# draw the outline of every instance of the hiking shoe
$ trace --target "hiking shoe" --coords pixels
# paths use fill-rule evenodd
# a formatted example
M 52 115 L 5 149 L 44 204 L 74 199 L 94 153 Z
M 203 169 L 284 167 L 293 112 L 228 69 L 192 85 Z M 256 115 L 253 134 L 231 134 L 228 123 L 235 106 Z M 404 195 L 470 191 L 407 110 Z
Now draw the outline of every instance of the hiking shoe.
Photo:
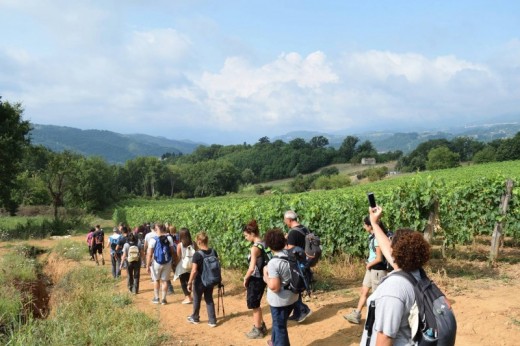
M 160 302 L 159 298 L 157 297 L 156 297 L 152 299 L 152 303 L 155 304 L 159 304 Z
M 161 301 L 161 305 L 166 305 L 167 303 L 166 299 L 162 299 Z
M 208 326 L 212 328 L 216 327 L 217 326 L 216 322 L 208 322 Z
M 352 312 L 343 316 L 345 319 L 351 323 L 356 324 L 360 324 L 361 314 L 361 313 L 356 310 L 353 310 Z
M 288 317 L 288 321 L 298 321 L 299 319 L 299 317 L 296 317 L 293 313 L 292 315 Z
M 250 332 L 246 333 L 247 338 L 252 339 L 260 339 L 264 337 L 264 333 L 262 331 L 260 327 L 260 329 L 254 326 Z
M 193 324 L 199 324 L 200 322 L 200 320 L 198 319 L 193 318 L 192 316 L 188 316 L 187 321 Z
M 297 318 L 297 322 L 300 323 L 301 323 L 312 314 L 312 310 L 309 309 L 308 312 L 302 314 L 298 320 Z
M 267 334 L 267 328 L 265 322 L 262 322 L 262 325 L 260 329 L 264 336 L 268 335 Z

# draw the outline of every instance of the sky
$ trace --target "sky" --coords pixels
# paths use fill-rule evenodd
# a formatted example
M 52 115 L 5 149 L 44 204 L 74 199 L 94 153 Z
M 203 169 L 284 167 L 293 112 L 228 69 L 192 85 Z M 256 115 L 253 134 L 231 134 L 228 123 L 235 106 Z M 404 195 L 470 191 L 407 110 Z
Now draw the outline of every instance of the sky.
M 24 109 L 24 118 L 34 123 L 113 131 L 126 134 L 141 133 L 173 139 L 222 144 L 255 143 L 263 135 L 271 138 L 294 131 L 315 131 L 334 134 L 353 134 L 362 131 L 398 131 L 438 129 L 448 125 L 463 126 L 511 119 L 520 121 L 520 1 L 401 1 L 355 1 L 265 0 L 259 1 L 151 0 L 0 0 L 0 95 L 3 101 L 20 102 Z

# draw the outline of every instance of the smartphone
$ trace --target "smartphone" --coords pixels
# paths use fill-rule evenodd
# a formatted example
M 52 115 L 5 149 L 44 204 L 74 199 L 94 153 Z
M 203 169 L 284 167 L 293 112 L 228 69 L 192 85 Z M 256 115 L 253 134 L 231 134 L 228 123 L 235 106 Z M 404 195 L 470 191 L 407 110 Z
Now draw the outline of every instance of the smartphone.
M 370 207 L 372 208 L 376 208 L 376 202 L 374 193 L 371 192 L 367 194 L 368 199 Z

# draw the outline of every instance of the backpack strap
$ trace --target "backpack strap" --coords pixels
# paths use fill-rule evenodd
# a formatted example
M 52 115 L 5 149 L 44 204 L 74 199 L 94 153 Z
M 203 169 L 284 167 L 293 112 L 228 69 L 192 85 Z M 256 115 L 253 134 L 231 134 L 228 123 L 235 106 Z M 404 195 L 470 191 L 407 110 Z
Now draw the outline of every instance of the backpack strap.
M 293 229 L 299 232 L 305 236 L 309 233 L 309 229 L 308 231 L 307 227 L 304 226 L 300 224 L 296 226 Z

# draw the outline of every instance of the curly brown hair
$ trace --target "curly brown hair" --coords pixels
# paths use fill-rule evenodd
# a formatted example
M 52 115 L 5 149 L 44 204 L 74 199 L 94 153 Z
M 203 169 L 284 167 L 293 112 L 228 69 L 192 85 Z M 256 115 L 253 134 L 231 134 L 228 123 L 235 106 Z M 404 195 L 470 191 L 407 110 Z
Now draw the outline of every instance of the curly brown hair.
M 280 251 L 284 249 L 286 244 L 286 239 L 283 231 L 279 228 L 276 228 L 268 230 L 264 238 L 265 243 L 267 247 L 274 251 Z
M 408 229 L 398 229 L 395 233 L 392 243 L 392 255 L 399 268 L 405 271 L 414 271 L 424 266 L 430 258 L 430 246 L 421 233 Z

